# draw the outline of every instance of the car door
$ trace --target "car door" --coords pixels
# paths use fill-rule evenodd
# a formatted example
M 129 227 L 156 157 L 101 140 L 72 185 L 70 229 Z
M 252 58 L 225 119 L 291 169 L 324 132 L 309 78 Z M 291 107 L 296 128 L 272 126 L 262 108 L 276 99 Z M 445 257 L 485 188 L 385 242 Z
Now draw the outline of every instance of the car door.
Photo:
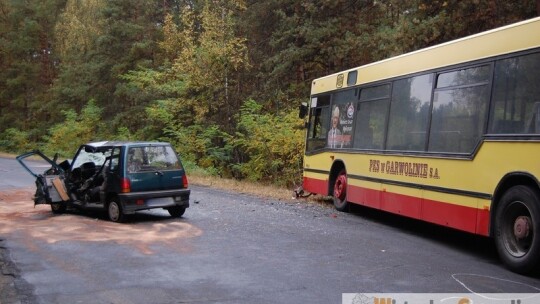
M 17 156 L 16 159 L 23 167 L 27 171 L 36 179 L 36 192 L 34 198 L 34 204 L 48 204 L 69 201 L 69 196 L 65 182 L 65 171 L 69 166 L 69 162 L 65 161 L 60 164 L 56 164 L 57 154 L 52 160 L 38 150 L 34 150 Z M 34 160 L 36 156 L 39 158 L 38 162 L 34 161 L 30 162 L 29 159 L 31 156 Z M 41 172 L 39 171 L 45 168 L 49 168 Z

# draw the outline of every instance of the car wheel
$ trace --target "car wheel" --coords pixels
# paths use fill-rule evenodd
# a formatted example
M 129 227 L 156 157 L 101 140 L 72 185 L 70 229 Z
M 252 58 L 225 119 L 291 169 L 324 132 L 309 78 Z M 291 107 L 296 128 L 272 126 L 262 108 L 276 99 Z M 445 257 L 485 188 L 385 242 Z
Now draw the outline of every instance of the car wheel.
M 52 203 L 50 204 L 51 208 L 51 211 L 55 214 L 62 214 L 66 211 L 67 207 L 67 205 L 62 203 Z
M 514 271 L 520 273 L 530 273 L 540 268 L 540 233 L 536 233 L 540 227 L 540 193 L 536 190 L 526 186 L 519 185 L 511 188 L 503 195 L 495 212 L 495 243 L 500 257 L 509 268 Z
M 173 206 L 175 207 L 171 207 L 167 208 L 167 210 L 172 217 L 181 217 L 185 212 L 186 208 L 181 206 Z
M 347 178 L 346 171 L 342 170 L 338 175 L 335 181 L 333 189 L 333 199 L 335 208 L 339 211 L 344 211 L 342 212 L 348 211 L 349 206 L 347 200 L 346 201 L 347 195 Z
M 124 222 L 125 218 L 125 214 L 123 212 L 121 204 L 116 201 L 117 200 L 113 200 L 108 203 L 107 210 L 108 216 L 110 221 L 115 222 Z

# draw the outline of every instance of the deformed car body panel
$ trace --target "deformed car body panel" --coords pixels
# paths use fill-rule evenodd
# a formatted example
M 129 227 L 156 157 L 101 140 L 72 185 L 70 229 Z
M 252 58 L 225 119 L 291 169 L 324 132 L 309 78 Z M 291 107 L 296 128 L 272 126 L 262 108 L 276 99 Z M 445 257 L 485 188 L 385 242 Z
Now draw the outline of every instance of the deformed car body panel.
M 56 164 L 56 157 L 52 160 L 45 155 L 39 150 L 34 150 L 20 155 L 16 157 L 16 160 L 32 175 L 37 178 L 37 177 L 42 174 L 34 172 L 30 167 L 25 161 L 28 157 L 38 156 L 39 157 L 48 163 L 52 167 L 48 170 L 52 170 L 55 172 L 59 172 L 63 173 L 64 172 L 66 168 L 61 167 L 60 165 Z
M 36 191 L 33 199 L 35 204 L 48 204 L 68 201 L 69 199 L 64 181 L 65 169 L 67 165 L 67 161 L 60 164 L 56 164 L 56 157 L 52 160 L 38 150 L 33 150 L 35 151 L 28 152 L 18 156 L 16 159 L 28 172 L 36 178 L 35 185 L 36 183 Z M 52 166 L 42 174 L 34 172 L 26 162 L 27 158 L 36 156 L 42 159 L 50 165 Z

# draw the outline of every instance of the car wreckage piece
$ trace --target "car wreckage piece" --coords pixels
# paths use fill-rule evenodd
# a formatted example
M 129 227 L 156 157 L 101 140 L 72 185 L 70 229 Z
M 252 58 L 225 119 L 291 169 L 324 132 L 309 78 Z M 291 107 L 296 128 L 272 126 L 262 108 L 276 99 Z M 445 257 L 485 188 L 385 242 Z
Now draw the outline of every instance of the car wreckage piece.
M 70 164 L 66 161 L 56 165 L 57 154 L 53 160 L 52 160 L 38 150 L 34 150 L 20 155 L 15 159 L 35 178 L 36 190 L 33 200 L 35 205 L 40 204 L 57 204 L 61 202 L 69 201 L 69 198 L 66 187 L 64 183 L 64 175 L 66 170 Z M 29 157 L 37 155 L 52 166 L 42 174 L 38 174 L 32 171 L 24 160 Z

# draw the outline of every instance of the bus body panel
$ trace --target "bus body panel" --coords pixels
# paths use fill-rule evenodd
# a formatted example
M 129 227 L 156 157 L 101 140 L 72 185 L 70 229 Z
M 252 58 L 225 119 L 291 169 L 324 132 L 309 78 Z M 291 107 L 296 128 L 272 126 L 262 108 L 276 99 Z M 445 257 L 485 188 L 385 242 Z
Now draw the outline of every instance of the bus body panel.
M 530 160 L 540 155 L 540 143 L 536 141 L 491 141 L 485 140 L 473 158 L 466 159 L 419 156 L 390 155 L 361 152 L 326 152 L 306 156 L 304 161 L 307 169 L 304 173 L 304 189 L 310 192 L 330 196 L 329 173 L 333 162 L 332 158 L 337 159 L 345 164 L 348 178 L 347 200 L 353 203 L 370 207 L 481 235 L 489 235 L 491 200 L 499 183 L 509 172 L 525 172 L 533 176 L 540 176 L 540 164 L 531 164 Z

